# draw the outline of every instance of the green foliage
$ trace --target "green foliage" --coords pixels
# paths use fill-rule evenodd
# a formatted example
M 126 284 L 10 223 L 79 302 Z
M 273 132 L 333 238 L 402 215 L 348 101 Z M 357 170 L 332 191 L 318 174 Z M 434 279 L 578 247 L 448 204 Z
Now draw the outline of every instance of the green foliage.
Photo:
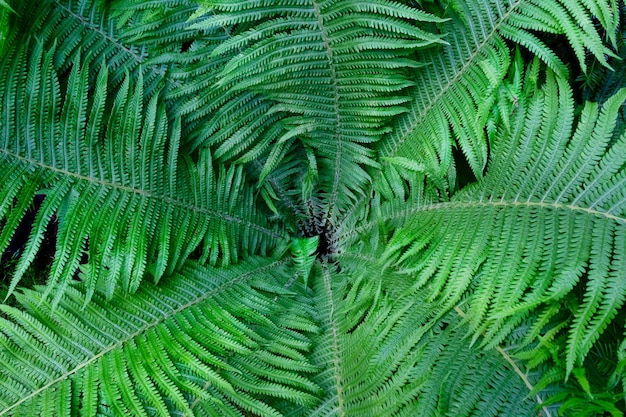
M 211 2 L 207 11 L 216 15 L 192 27 L 207 30 L 222 28 L 233 35 L 214 49 L 210 57 L 225 59 L 225 64 L 216 75 L 215 87 L 221 101 L 228 99 L 228 104 L 218 103 L 227 108 L 248 99 L 251 92 L 263 96 L 263 105 L 255 104 L 264 113 L 266 132 L 241 137 L 241 131 L 248 128 L 249 116 L 240 115 L 239 111 L 224 113 L 221 109 L 216 112 L 218 132 L 205 132 L 209 146 L 221 141 L 216 152 L 227 157 L 240 156 L 239 161 L 246 162 L 257 156 L 260 149 L 271 148 L 259 178 L 261 182 L 274 170 L 288 149 L 296 143 L 313 149 L 317 160 L 320 192 L 328 207 L 326 217 L 337 217 L 340 211 L 358 197 L 368 178 L 363 166 L 376 166 L 373 152 L 366 145 L 376 141 L 389 130 L 385 125 L 390 118 L 404 111 L 403 104 L 408 101 L 405 90 L 413 84 L 406 71 L 420 66 L 418 62 L 406 58 L 413 51 L 441 42 L 439 37 L 420 29 L 418 22 L 441 21 L 434 16 L 399 4 L 383 1 L 312 2 L 304 7 L 300 1 L 269 2 L 257 4 Z M 245 27 L 235 33 L 228 29 L 245 23 Z
M 427 292 L 398 286 L 398 280 L 403 280 L 400 274 L 384 272 L 376 260 L 356 255 L 342 257 L 343 272 L 327 265 L 317 271 L 313 285 L 317 295 L 313 302 L 316 309 L 318 322 L 324 323 L 324 332 L 313 339 L 315 348 L 312 358 L 317 367 L 328 370 L 317 375 L 315 379 L 326 391 L 325 400 L 310 414 L 315 416 L 354 415 L 374 416 L 389 415 L 451 416 L 465 415 L 482 416 L 514 415 L 519 416 L 535 416 L 537 404 L 542 402 L 541 396 L 531 397 L 525 382 L 535 381 L 540 374 L 535 372 L 521 376 L 510 369 L 509 356 L 502 350 L 483 351 L 463 337 L 466 331 L 458 312 L 445 310 L 441 305 L 427 300 Z
M 42 44 L 32 41 L 7 59 L 0 70 L 6 82 L 0 89 L 4 113 L 3 181 L 7 184 L 1 194 L 0 212 L 7 220 L 0 237 L 0 249 L 5 250 L 35 194 L 45 194 L 48 198 L 39 210 L 27 244 L 11 284 L 12 291 L 35 256 L 47 227 L 56 213 L 60 245 L 50 272 L 49 290 L 59 281 L 62 285 L 56 288 L 56 302 L 75 274 L 83 254 L 87 254 L 90 262 L 81 268 L 88 286 L 87 301 L 91 296 L 98 281 L 105 281 L 107 297 L 111 297 L 115 287 L 121 285 L 126 291 L 134 292 L 145 274 L 148 263 L 155 280 L 179 267 L 197 246 L 204 242 L 204 258 L 225 264 L 238 259 L 240 253 L 262 252 L 280 233 L 266 227 L 263 217 L 256 213 L 251 190 L 245 188 L 245 175 L 241 167 L 213 166 L 209 151 L 204 151 L 194 165 L 187 156 L 179 158 L 180 117 L 168 122 L 164 105 L 159 105 L 158 94 L 145 97 L 143 77 L 141 71 L 132 86 L 127 76 L 118 87 L 113 100 L 107 101 L 108 70 L 105 64 L 101 65 L 90 91 L 89 71 L 75 58 L 63 95 L 53 61 L 57 46 L 44 54 Z M 269 240 L 259 238 L 258 234 L 268 234 Z
M 4 0 L 0 0 L 0 54 L 4 48 L 9 28 L 9 18 L 10 14 L 13 10 L 10 7 Z
M 0 305 L 0 415 L 109 416 L 566 416 L 625 415 L 626 161 L 623 4 L 611 0 L 426 0 L 273 0 L 246 1 L 126 0 L 0 0 L 0 268 L 5 305 Z
M 282 300 L 278 303 L 272 301 L 272 285 L 278 293 L 285 293 L 278 283 L 286 277 L 284 262 L 250 259 L 234 268 L 217 270 L 189 263 L 159 287 L 147 287 L 130 297 L 116 297 L 110 302 L 97 296 L 82 310 L 84 294 L 78 287 L 68 290 L 55 310 L 40 288 L 26 291 L 17 296 L 21 309 L 5 306 L 0 328 L 6 341 L 1 354 L 4 369 L 24 372 L 1 376 L 0 403 L 3 411 L 19 415 L 96 415 L 100 407 L 109 407 L 115 415 L 134 415 L 138 416 L 176 414 L 237 415 L 237 410 L 246 410 L 261 415 L 273 416 L 280 415 L 270 404 L 284 401 L 302 405 L 314 405 L 319 388 L 298 374 L 316 370 L 303 355 L 311 344 L 304 334 L 317 328 L 304 312 L 286 309 Z
M 305 287 L 307 286 L 309 275 L 315 259 L 315 253 L 318 247 L 319 241 L 319 236 L 313 236 L 315 237 L 303 238 L 294 238 L 291 243 L 291 250 L 293 257 L 294 267 L 298 276 L 304 280 Z
M 405 227 L 396 231 L 387 248 L 387 257 L 393 259 L 405 273 L 415 276 L 417 284 L 431 287 L 431 298 L 440 298 L 453 308 L 472 285 L 472 295 L 465 300 L 470 331 L 487 335 L 487 342 L 498 343 L 531 311 L 538 308 L 553 310 L 555 303 L 562 303 L 578 284 L 585 285 L 584 295 L 569 324 L 566 361 L 568 375 L 576 365 L 581 365 L 594 343 L 620 309 L 626 295 L 626 280 L 622 279 L 626 257 L 624 242 L 626 242 L 623 156 L 626 149 L 626 136 L 607 149 L 614 130 L 617 112 L 626 98 L 626 90 L 622 90 L 605 103 L 600 112 L 596 103 L 588 102 L 583 108 L 578 125 L 574 125 L 573 99 L 566 83 L 548 73 L 544 87 L 528 101 L 520 101 L 512 122 L 515 129 L 501 134 L 494 146 L 494 159 L 484 180 L 456 194 L 450 201 L 413 206 Z

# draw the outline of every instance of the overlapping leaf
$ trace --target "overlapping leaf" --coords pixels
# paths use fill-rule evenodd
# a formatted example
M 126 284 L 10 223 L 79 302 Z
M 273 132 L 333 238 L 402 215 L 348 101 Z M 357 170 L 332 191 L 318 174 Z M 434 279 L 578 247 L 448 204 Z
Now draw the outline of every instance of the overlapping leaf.
M 35 218 L 9 284 L 16 295 L 14 306 L 0 306 L 0 414 L 37 415 L 379 416 L 383 415 L 482 416 L 552 414 L 552 407 L 576 413 L 621 413 L 626 342 L 623 338 L 626 203 L 625 140 L 614 121 L 626 92 L 578 110 L 564 77 L 570 70 L 561 59 L 569 50 L 583 71 L 611 62 L 619 15 L 616 0 L 362 1 L 351 0 L 205 1 L 203 6 L 183 0 L 43 0 L 7 1 L 18 13 L 7 12 L 0 0 L 0 33 L 10 36 L 0 49 L 0 254 L 10 244 L 30 213 Z M 57 225 L 56 248 L 47 287 L 16 291 L 44 240 Z M 458 145 L 479 183 L 459 191 L 452 149 Z M 557 75 L 540 73 L 540 60 Z
M 387 249 L 388 254 L 421 284 L 429 289 L 433 298 L 454 305 L 469 288 L 472 292 L 467 319 L 477 334 L 485 332 L 489 341 L 496 343 L 516 327 L 531 309 L 557 304 L 578 286 L 585 288 L 570 322 L 565 362 L 569 373 L 575 365 L 580 365 L 596 341 L 624 303 L 626 292 L 624 273 L 626 230 L 626 210 L 624 157 L 626 146 L 626 135 L 610 146 L 618 110 L 626 98 L 626 91 L 622 90 L 599 109 L 596 103 L 587 103 L 576 122 L 571 91 L 565 82 L 548 74 L 545 87 L 516 110 L 513 131 L 501 130 L 494 149 L 493 163 L 485 180 L 457 194 L 450 202 L 428 203 L 414 208 L 404 228 L 396 232 Z
M 140 416 L 184 414 L 188 415 L 239 416 L 242 410 L 262 416 L 282 416 L 275 406 L 313 406 L 319 389 L 306 375 L 316 370 L 304 356 L 311 343 L 303 334 L 317 329 L 304 312 L 290 304 L 293 293 L 285 291 L 281 285 L 289 277 L 283 263 L 257 259 L 251 259 L 235 267 L 218 269 L 189 264 L 162 285 L 146 288 L 131 296 L 117 294 L 110 303 L 97 294 L 83 310 L 84 289 L 68 288 L 55 310 L 40 289 L 17 295 L 21 309 L 1 306 L 4 316 L 0 321 L 0 355 L 3 371 L 0 375 L 0 415 L 95 415 L 104 409 L 107 414 Z M 280 302 L 275 300 L 275 294 L 281 294 Z
M 487 123 L 489 111 L 500 95 L 505 94 L 512 103 L 518 99 L 516 91 L 499 91 L 499 87 L 507 73 L 511 60 L 511 51 L 504 40 L 511 40 L 529 50 L 560 75 L 566 74 L 568 69 L 558 56 L 562 51 L 554 51 L 536 36 L 537 30 L 565 36 L 574 50 L 581 66 L 586 69 L 586 51 L 592 53 L 599 63 L 606 63 L 606 57 L 615 54 L 603 43 L 602 32 L 592 23 L 596 18 L 605 29 L 607 35 L 614 42 L 618 22 L 616 1 L 610 0 L 597 1 L 573 0 L 545 1 L 541 0 L 489 1 L 473 0 L 447 2 L 446 16 L 451 19 L 442 26 L 449 44 L 441 49 L 420 52 L 419 60 L 429 64 L 416 72 L 414 93 L 407 114 L 399 118 L 392 131 L 379 145 L 381 156 L 406 158 L 424 165 L 422 169 L 442 189 L 455 188 L 455 168 L 451 149 L 458 146 L 478 179 L 483 176 L 488 157 Z
M 315 348 L 312 361 L 325 370 L 314 377 L 327 394 L 309 416 L 488 416 L 511 415 L 524 416 L 551 415 L 549 408 L 542 408 L 543 395 L 530 395 L 531 385 L 541 374 L 537 371 L 526 375 L 502 348 L 483 351 L 477 347 L 469 347 L 470 340 L 464 337 L 466 329 L 458 312 L 447 312 L 442 306 L 427 300 L 427 291 L 416 290 L 403 282 L 402 277 L 394 273 L 382 271 L 376 256 L 361 254 L 356 248 L 342 256 L 342 272 L 327 264 L 315 270 L 314 282 L 316 311 L 323 333 L 313 338 Z
M 133 84 L 126 78 L 114 95 L 109 93 L 107 68 L 102 66 L 90 91 L 89 70 L 75 60 L 65 87 L 61 86 L 52 62 L 56 50 L 45 51 L 40 43 L 32 42 L 4 62 L 0 70 L 5 83 L 0 86 L 2 117 L 0 121 L 0 175 L 5 186 L 0 193 L 0 218 L 5 219 L 0 236 L 0 252 L 7 247 L 35 196 L 41 194 L 46 197 L 37 212 L 28 242 L 21 256 L 11 284 L 12 290 L 37 253 L 48 225 L 54 221 L 58 223 L 57 249 L 50 273 L 49 290 L 57 284 L 57 299 L 81 267 L 89 299 L 98 281 L 106 282 L 108 295 L 119 285 L 129 291 L 136 291 L 148 268 L 156 280 L 177 268 L 202 243 L 203 259 L 225 264 L 238 259 L 240 253 L 267 252 L 280 234 L 266 226 L 266 220 L 256 211 L 251 187 L 246 186 L 242 168 L 213 166 L 209 154 L 203 154 L 196 165 L 187 158 L 179 158 L 180 120 L 170 124 L 156 94 L 144 105 L 142 76 Z
M 387 129 L 386 124 L 391 117 L 404 111 L 403 106 L 407 99 L 404 90 L 412 84 L 408 79 L 406 70 L 420 65 L 406 56 L 414 50 L 441 42 L 438 37 L 420 29 L 416 23 L 439 21 L 436 17 L 398 3 L 384 0 L 369 2 L 324 0 L 307 2 L 293 1 L 273 2 L 211 2 L 209 10 L 214 15 L 194 27 L 202 29 L 222 28 L 232 36 L 213 51 L 213 59 L 228 59 L 214 87 L 222 90 L 220 109 L 216 110 L 215 133 L 207 142 L 219 144 L 218 152 L 243 156 L 244 161 L 259 156 L 258 149 L 270 149 L 260 179 L 274 170 L 293 142 L 304 144 L 314 150 L 319 166 L 319 185 L 327 212 L 333 217 L 356 198 L 356 193 L 368 179 L 364 166 L 375 165 L 372 152 L 366 145 L 377 141 Z M 225 97 L 232 97 L 231 102 L 224 102 Z

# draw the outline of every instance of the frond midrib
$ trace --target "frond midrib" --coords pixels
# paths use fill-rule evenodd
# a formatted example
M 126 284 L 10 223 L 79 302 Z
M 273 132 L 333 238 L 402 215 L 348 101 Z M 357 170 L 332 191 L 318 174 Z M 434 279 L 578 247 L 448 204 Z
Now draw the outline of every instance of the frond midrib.
M 418 214 L 431 211 L 447 211 L 466 208 L 468 209 L 486 207 L 494 207 L 507 208 L 522 207 L 569 211 L 573 213 L 584 213 L 591 216 L 602 218 L 612 221 L 622 225 L 626 225 L 626 217 L 615 215 L 608 212 L 570 204 L 539 201 L 513 201 L 500 200 L 496 201 L 451 202 L 444 202 L 426 205 L 396 212 L 392 215 L 371 221 L 357 228 L 351 229 L 339 237 L 341 241 L 357 234 L 359 234 L 379 225 L 381 221 L 391 221 Z
M 285 260 L 280 260 L 272 263 L 249 271 L 237 277 L 218 286 L 196 298 L 170 311 L 165 313 L 151 322 L 146 323 L 136 331 L 119 340 L 87 360 L 73 368 L 17 401 L 13 404 L 3 410 L 0 410 L 0 416 L 5 415 L 27 401 L 45 391 L 60 382 L 65 380 L 110 352 L 122 346 L 129 341 L 157 326 L 165 321 L 190 308 L 198 304 L 212 296 L 257 275 L 257 274 L 265 271 L 272 270 L 285 263 Z
M 343 385 L 341 371 L 341 361 L 339 349 L 338 330 L 335 315 L 335 307 L 332 284 L 330 274 L 327 265 L 323 265 L 323 275 L 325 292 L 330 306 L 328 324 L 332 339 L 332 350 L 333 372 L 337 398 L 338 416 L 345 416 L 346 412 L 344 408 Z
M 342 140 L 341 136 L 342 122 L 341 113 L 339 107 L 340 95 L 338 85 L 338 77 L 333 50 L 330 43 L 330 39 L 326 30 L 319 6 L 315 0 L 311 0 L 315 16 L 317 17 L 320 34 L 323 40 L 329 63 L 329 70 L 332 80 L 334 99 L 335 121 L 335 130 L 334 134 L 336 141 L 336 149 L 335 170 L 330 200 L 328 206 L 327 216 L 330 218 L 334 210 L 338 193 L 340 179 L 342 152 Z
M 21 161 L 30 165 L 34 166 L 83 181 L 109 188 L 153 199 L 172 206 L 177 207 L 186 211 L 201 213 L 214 218 L 247 226 L 259 232 L 277 239 L 286 239 L 286 236 L 252 222 L 249 220 L 207 208 L 198 206 L 184 202 L 172 197 L 148 190 L 127 186 L 80 174 L 49 165 L 37 160 L 25 157 L 3 148 L 0 152 L 10 157 Z

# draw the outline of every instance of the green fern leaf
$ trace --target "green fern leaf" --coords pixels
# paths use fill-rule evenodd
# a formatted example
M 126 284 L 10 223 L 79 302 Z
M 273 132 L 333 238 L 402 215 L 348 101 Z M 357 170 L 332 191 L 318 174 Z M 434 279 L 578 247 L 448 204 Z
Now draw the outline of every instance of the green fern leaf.
M 437 416 L 475 415 L 486 416 L 509 415 L 536 415 L 536 408 L 542 404 L 542 396 L 530 397 L 528 387 L 524 385 L 537 377 L 533 372 L 530 377 L 511 367 L 511 358 L 502 350 L 482 351 L 476 347 L 468 349 L 469 341 L 463 337 L 465 330 L 460 316 L 455 312 L 447 313 L 441 306 L 426 300 L 426 293 L 397 285 L 402 278 L 396 273 L 382 272 L 377 260 L 358 253 L 348 253 L 342 256 L 343 271 L 339 272 L 326 263 L 314 275 L 315 304 L 323 332 L 315 338 L 314 362 L 325 370 L 317 375 L 317 383 L 326 390 L 326 397 L 310 415 L 358 416 L 401 415 Z M 378 287 L 383 283 L 393 285 L 382 285 L 387 289 L 383 295 Z
M 487 161 L 487 145 L 484 120 L 474 117 L 485 103 L 492 102 L 511 62 L 509 49 L 503 39 L 509 39 L 526 48 L 541 59 L 560 76 L 568 72 L 563 61 L 535 35 L 536 30 L 565 35 L 574 49 L 580 65 L 586 69 L 586 51 L 590 52 L 602 63 L 606 63 L 606 57 L 615 54 L 603 44 L 600 33 L 591 22 L 592 16 L 601 16 L 607 33 L 613 34 L 618 26 L 614 1 L 595 2 L 572 0 L 557 1 L 523 0 L 512 2 L 496 0 L 488 1 L 449 1 L 447 10 L 450 21 L 444 24 L 449 46 L 420 53 L 420 61 L 430 63 L 417 73 L 414 80 L 416 87 L 408 112 L 398 120 L 393 131 L 380 142 L 379 149 L 383 157 L 402 157 L 416 160 L 427 167 L 426 172 L 442 189 L 448 188 L 445 178 L 454 185 L 453 146 L 458 145 L 476 178 L 482 178 Z
M 9 294 L 0 308 L 0 415 L 101 416 L 482 416 L 622 415 L 625 411 L 626 341 L 624 337 L 626 192 L 623 67 L 624 4 L 611 0 L 371 0 L 188 1 L 182 0 L 0 0 L 0 292 Z
M 242 93 L 255 92 L 274 103 L 270 108 L 265 107 L 263 123 L 277 123 L 271 115 L 280 114 L 282 125 L 290 133 L 261 140 L 264 148 L 274 141 L 274 150 L 283 147 L 281 140 L 296 136 L 301 142 L 315 151 L 323 171 L 335 174 L 319 177 L 328 213 L 334 213 L 356 197 L 355 190 L 369 179 L 362 166 L 374 166 L 371 152 L 363 145 L 377 141 L 386 130 L 384 124 L 389 118 L 402 112 L 406 100 L 402 91 L 411 85 L 402 69 L 417 66 L 405 57 L 410 51 L 440 42 L 440 38 L 407 23 L 413 21 L 440 21 L 435 17 L 391 1 L 359 2 L 320 1 L 305 5 L 299 2 L 274 4 L 258 4 L 223 2 L 210 2 L 211 10 L 214 15 L 193 27 L 199 29 L 228 28 L 245 23 L 245 29 L 233 32 L 231 37 L 213 51 L 215 58 L 224 54 L 229 58 L 214 86 L 239 101 Z M 239 119 L 225 120 L 227 129 L 238 133 Z M 265 174 L 274 168 L 276 157 L 270 156 Z M 234 145 L 229 138 L 225 143 L 230 147 Z M 238 117 L 238 113 L 230 113 L 230 117 Z M 236 133 L 237 144 L 242 141 Z M 275 150 L 271 155 L 281 154 Z
M 310 341 L 267 318 L 275 310 L 281 312 L 283 322 L 303 321 L 314 327 L 305 314 L 296 310 L 286 313 L 288 299 L 283 297 L 279 303 L 271 302 L 271 294 L 257 290 L 255 282 L 288 278 L 283 262 L 251 260 L 231 269 L 211 269 L 189 264 L 162 286 L 141 290 L 131 297 L 117 294 L 110 304 L 97 294 L 83 311 L 84 289 L 68 288 L 55 310 L 41 289 L 16 295 L 23 310 L 6 306 L 1 307 L 5 316 L 0 322 L 3 368 L 25 373 L 0 377 L 0 413 L 15 415 L 36 411 L 68 416 L 71 409 L 80 409 L 83 414 L 94 415 L 103 404 L 115 414 L 141 415 L 186 413 L 190 415 L 197 413 L 233 415 L 234 410 L 243 409 L 262 415 L 282 415 L 270 404 L 278 399 L 305 406 L 314 404 L 317 387 L 306 377 L 314 368 L 303 355 L 310 346 Z M 245 309 L 238 302 L 245 298 Z
M 303 238 L 296 238 L 292 240 L 291 247 L 291 251 L 295 268 L 298 276 L 303 278 L 305 287 L 308 283 L 308 280 L 311 269 L 315 260 L 315 253 L 318 247 L 319 241 L 319 236 L 313 236 L 315 237 Z
M 487 340 L 497 343 L 520 322 L 529 310 L 545 303 L 559 303 L 581 280 L 585 286 L 584 297 L 570 322 L 566 362 L 568 373 L 582 362 L 595 342 L 623 305 L 625 292 L 619 270 L 626 254 L 622 253 L 624 235 L 623 166 L 624 138 L 607 149 L 615 127 L 617 111 L 626 98 L 626 89 L 611 98 L 600 111 L 595 103 L 587 103 L 575 126 L 572 95 L 565 82 L 548 74 L 545 87 L 520 107 L 511 133 L 502 131 L 494 151 L 494 163 L 483 182 L 457 194 L 452 201 L 414 206 L 404 228 L 396 232 L 387 249 L 387 254 L 416 278 L 418 285 L 429 287 L 433 296 L 453 306 L 471 286 L 473 294 L 469 300 L 468 320 L 477 335 L 486 332 Z M 552 114 L 562 115 L 557 121 Z
M 107 68 L 101 66 L 93 93 L 88 95 L 88 70 L 75 61 L 63 94 L 52 61 L 56 50 L 44 51 L 40 42 L 32 46 L 32 55 L 26 63 L 28 45 L 0 69 L 9 82 L 0 88 L 0 99 L 4 108 L 2 124 L 4 143 L 0 151 L 3 176 L 9 185 L 1 193 L 0 218 L 6 219 L 0 238 L 0 251 L 7 247 L 34 196 L 42 193 L 47 197 L 38 211 L 28 243 L 19 261 L 9 292 L 13 291 L 38 251 L 47 227 L 55 216 L 58 223 L 57 251 L 51 268 L 48 292 L 55 288 L 57 301 L 79 268 L 85 273 L 80 277 L 88 283 L 87 300 L 91 297 L 98 281 L 105 281 L 109 297 L 119 284 L 127 291 L 135 292 L 149 267 L 155 280 L 179 267 L 194 249 L 203 242 L 203 251 L 213 264 L 237 260 L 240 252 L 265 252 L 272 247 L 254 235 L 258 233 L 281 239 L 281 234 L 268 227 L 249 202 L 253 198 L 251 186 L 246 192 L 242 169 L 219 167 L 215 173 L 207 153 L 196 166 L 187 160 L 179 167 L 178 148 L 181 121 L 176 119 L 170 127 L 163 106 L 158 104 L 158 96 L 151 97 L 145 107 L 142 75 L 132 88 L 128 77 L 120 86 L 105 124 L 103 116 L 106 108 Z M 19 71 L 13 72 L 16 66 L 26 69 L 26 75 Z M 24 106 L 24 114 L 14 112 Z M 85 253 L 88 262 L 80 261 Z

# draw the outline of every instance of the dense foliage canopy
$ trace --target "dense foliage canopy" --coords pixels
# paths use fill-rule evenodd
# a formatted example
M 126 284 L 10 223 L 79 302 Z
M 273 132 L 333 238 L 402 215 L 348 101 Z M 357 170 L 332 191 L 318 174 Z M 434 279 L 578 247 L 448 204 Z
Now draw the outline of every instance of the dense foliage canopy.
M 626 318 L 626 111 L 626 26 L 623 1 L 609 0 L 0 0 L 0 284 L 5 299 L 0 308 L 0 415 L 85 416 L 623 416 L 625 412 Z

